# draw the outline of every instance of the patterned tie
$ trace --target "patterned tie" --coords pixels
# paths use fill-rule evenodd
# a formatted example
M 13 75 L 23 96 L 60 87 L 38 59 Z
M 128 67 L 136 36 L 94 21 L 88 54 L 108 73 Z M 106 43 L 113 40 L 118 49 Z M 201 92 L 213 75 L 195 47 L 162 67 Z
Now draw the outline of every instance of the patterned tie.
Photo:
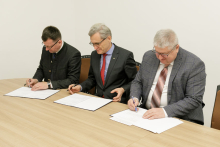
M 105 66 L 106 62 L 105 58 L 107 54 L 104 53 L 103 56 L 103 62 L 101 72 L 100 71 L 101 77 L 101 78 L 104 86 L 105 81 L 104 76 L 105 70 Z
M 151 108 L 158 108 L 160 107 L 161 97 L 164 85 L 165 85 L 166 78 L 167 76 L 168 66 L 164 68 L 161 72 L 159 76 L 157 84 L 155 90 L 154 90 L 151 102 Z

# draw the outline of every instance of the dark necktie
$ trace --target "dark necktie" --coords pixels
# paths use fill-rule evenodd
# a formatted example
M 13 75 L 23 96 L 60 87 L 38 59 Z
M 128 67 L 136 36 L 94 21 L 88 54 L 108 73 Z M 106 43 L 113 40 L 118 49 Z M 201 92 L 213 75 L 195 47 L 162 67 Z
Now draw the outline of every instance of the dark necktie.
M 104 53 L 103 56 L 103 62 L 100 74 L 101 74 L 101 78 L 104 86 L 105 80 L 104 76 L 105 70 L 105 66 L 106 62 L 105 58 L 107 54 Z
M 154 90 L 151 102 L 151 108 L 159 108 L 160 106 L 162 92 L 164 87 L 167 75 L 168 67 L 165 67 L 161 72 L 159 76 L 157 84 L 155 90 Z

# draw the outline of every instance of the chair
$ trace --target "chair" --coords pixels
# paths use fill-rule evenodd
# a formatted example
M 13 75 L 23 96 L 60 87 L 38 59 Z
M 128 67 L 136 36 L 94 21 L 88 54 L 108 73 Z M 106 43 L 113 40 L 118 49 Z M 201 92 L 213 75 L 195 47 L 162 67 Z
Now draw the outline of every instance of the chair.
M 139 62 L 136 62 L 135 61 L 137 70 L 138 72 L 141 65 Z
M 215 104 L 214 105 L 212 117 L 211 124 L 211 128 L 219 129 L 220 131 L 220 85 L 218 85 L 217 88 L 216 96 L 215 100 Z
M 90 57 L 92 56 L 88 55 L 83 55 L 85 56 L 81 56 L 81 69 L 79 83 L 81 83 L 87 79 L 88 77 L 89 70 L 90 66 Z M 95 90 L 96 90 L 94 86 L 93 88 L 88 91 L 89 94 L 93 94 L 93 95 L 95 94 Z

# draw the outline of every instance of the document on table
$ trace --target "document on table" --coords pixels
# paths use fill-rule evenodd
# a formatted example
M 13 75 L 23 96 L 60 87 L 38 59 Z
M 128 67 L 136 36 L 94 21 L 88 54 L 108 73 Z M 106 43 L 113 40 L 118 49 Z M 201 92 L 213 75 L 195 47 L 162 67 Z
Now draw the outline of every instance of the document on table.
M 72 95 L 71 95 L 55 101 L 53 102 L 61 104 L 75 107 L 89 110 L 94 111 L 111 102 L 113 100 L 109 99 L 93 97 L 84 95 L 76 94 L 76 93 Z
M 184 123 L 178 119 L 169 117 L 165 118 L 151 120 L 147 119 L 144 119 L 142 118 L 143 114 L 148 110 L 141 108 L 138 109 L 140 110 L 136 112 L 128 109 L 111 115 L 113 117 L 109 119 L 131 126 L 132 125 L 148 130 L 155 133 L 161 133 L 182 123 Z
M 21 97 L 28 98 L 41 99 L 45 99 L 49 97 L 58 92 L 60 91 L 58 90 L 54 90 L 48 89 L 44 90 L 32 91 L 31 88 L 27 87 L 22 87 L 20 88 L 15 90 L 9 93 L 5 94 L 6 96 Z

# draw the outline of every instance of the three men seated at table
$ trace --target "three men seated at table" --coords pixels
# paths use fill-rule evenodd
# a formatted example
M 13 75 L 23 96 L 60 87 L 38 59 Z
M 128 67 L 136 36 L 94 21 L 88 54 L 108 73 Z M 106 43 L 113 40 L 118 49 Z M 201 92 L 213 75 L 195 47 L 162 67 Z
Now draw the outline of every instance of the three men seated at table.
M 91 58 L 88 79 L 79 85 L 74 86 L 76 83 L 70 85 L 68 89 L 71 94 L 81 91 L 83 92 L 87 91 L 96 86 L 96 96 L 104 97 L 105 98 L 112 99 L 116 102 L 127 103 L 129 98 L 131 81 L 134 79 L 137 72 L 135 61 L 133 55 L 133 53 L 129 51 L 118 46 L 111 42 L 112 38 L 111 31 L 106 25 L 99 23 L 93 25 L 88 33 L 90 37 L 90 43 L 94 48 L 96 50 L 91 53 Z
M 82 83 L 78 84 L 80 73 L 81 60 L 79 51 L 62 40 L 59 30 L 55 27 L 50 26 L 45 28 L 42 35 L 42 39 L 44 44 L 40 64 L 32 80 L 27 78 L 26 84 L 34 90 L 53 88 L 54 89 L 67 88 L 71 94 L 79 92 L 86 92 L 96 86 L 96 96 L 111 99 L 115 102 L 128 103 L 129 109 L 134 110 L 140 103 L 140 107 L 149 109 L 143 116 L 143 118 L 150 119 L 154 119 L 168 117 L 175 117 L 201 124 L 204 124 L 203 112 L 202 109 L 204 105 L 203 100 L 203 96 L 205 89 L 206 78 L 205 65 L 202 60 L 195 55 L 184 49 L 179 46 L 177 35 L 171 29 L 162 30 L 158 31 L 154 38 L 154 45 L 153 50 L 148 51 L 144 54 L 140 70 L 137 72 L 133 53 L 116 45 L 111 42 L 112 38 L 111 30 L 105 24 L 97 23 L 92 26 L 89 32 L 90 40 L 90 44 L 96 49 L 91 54 L 90 67 L 87 80 Z M 42 82 L 43 78 L 46 82 Z
M 33 78 L 31 79 L 27 79 L 26 81 L 26 85 L 32 87 L 32 90 L 49 89 L 55 89 L 68 88 L 68 86 L 72 83 L 78 83 L 80 75 L 81 65 L 81 55 L 79 51 L 75 48 L 63 41 L 61 35 L 60 31 L 55 27 L 51 26 L 48 26 L 43 30 L 42 37 L 41 37 L 43 41 L 44 47 L 43 45 L 42 53 L 39 66 Z M 41 81 L 44 79 L 44 82 Z
M 167 117 L 177 117 L 186 120 L 201 124 L 204 124 L 203 111 L 202 112 L 203 104 L 203 96 L 205 89 L 206 78 L 205 67 L 204 62 L 199 58 L 195 55 L 187 51 L 180 47 L 178 43 L 178 39 L 174 31 L 168 29 L 166 30 L 161 30 L 157 32 L 154 38 L 154 45 L 153 50 L 148 51 L 144 54 L 141 66 L 139 71 L 136 76 L 131 85 L 131 91 L 130 95 L 135 99 L 130 99 L 128 102 L 128 106 L 131 110 L 135 110 L 135 107 L 139 105 L 141 98 L 142 100 L 140 107 L 149 109 L 143 116 L 143 118 L 150 119 L 162 118 Z

